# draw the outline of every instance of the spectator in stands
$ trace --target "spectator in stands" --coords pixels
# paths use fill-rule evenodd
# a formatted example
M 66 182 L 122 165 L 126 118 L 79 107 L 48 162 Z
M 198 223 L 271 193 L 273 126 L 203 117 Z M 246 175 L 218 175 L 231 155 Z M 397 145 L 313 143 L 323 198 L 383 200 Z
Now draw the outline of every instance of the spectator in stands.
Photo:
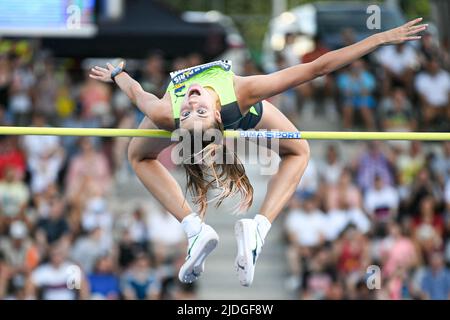
M 124 274 L 122 281 L 122 291 L 125 299 L 129 300 L 133 299 L 142 300 L 154 300 L 159 298 L 161 287 L 159 280 L 156 276 L 156 274 L 151 265 L 149 257 L 143 253 L 142 253 L 137 256 L 130 269 Z
M 91 299 L 99 299 L 116 300 L 120 298 L 120 285 L 118 277 L 114 274 L 114 263 L 112 257 L 108 255 L 104 255 L 106 256 L 99 257 L 95 265 L 94 270 L 87 278 L 89 282 L 90 294 Z
M 90 230 L 87 234 L 78 238 L 74 243 L 70 253 L 70 258 L 80 266 L 84 272 L 88 274 L 92 272 L 99 257 L 103 256 L 108 253 L 103 247 L 101 243 L 102 235 L 103 230 L 99 227 L 95 227 Z
M 290 290 L 296 290 L 301 284 L 300 274 L 305 271 L 305 259 L 312 257 L 315 249 L 319 247 L 325 240 L 325 226 L 326 222 L 324 213 L 317 208 L 317 200 L 313 194 L 303 193 L 300 197 L 294 196 L 290 202 L 290 207 L 285 220 L 285 230 L 288 238 L 289 244 L 287 251 L 287 257 L 290 270 L 290 274 L 286 284 Z
M 51 56 L 46 56 L 38 60 L 36 63 L 42 67 L 36 69 L 36 80 L 35 91 L 33 96 L 34 102 L 33 112 L 39 114 L 43 117 L 51 119 L 53 118 L 56 112 L 56 98 L 59 85 L 58 81 L 62 78 L 57 76 L 55 69 L 55 61 Z
M 435 199 L 429 195 L 421 199 L 419 215 L 414 219 L 412 227 L 415 239 L 425 253 L 429 253 L 435 250 L 439 249 L 443 246 L 442 239 L 445 226 L 443 218 L 440 214 L 436 212 Z
M 350 206 L 353 207 L 362 208 L 362 197 L 361 192 L 353 182 L 352 179 L 352 171 L 348 168 L 344 168 L 342 171 L 337 184 L 335 185 L 328 184 L 326 187 L 325 192 L 326 195 L 324 200 L 327 211 L 337 209 L 341 198 L 346 199 Z
M 18 141 L 19 141 L 18 137 L 12 136 L 5 136 L 0 139 L 0 179 L 3 179 L 3 175 L 5 172 L 6 167 L 13 168 L 18 178 L 25 177 L 26 163 L 25 155 L 19 147 Z
M 339 199 L 338 208 L 328 211 L 326 216 L 325 231 L 325 236 L 328 241 L 334 241 L 341 237 L 342 234 L 346 229 L 349 225 L 355 226 L 358 231 L 364 234 L 368 233 L 371 228 L 371 224 L 370 220 L 360 207 L 351 207 L 350 204 L 346 198 L 343 197 Z
M 406 132 L 415 131 L 417 128 L 417 124 L 416 117 L 413 112 L 411 103 L 407 97 L 405 91 L 400 87 L 396 87 L 391 90 L 390 95 L 381 102 L 380 110 L 381 108 L 382 127 L 384 131 L 397 132 Z
M 151 245 L 151 251 L 153 252 L 155 260 L 155 265 L 158 266 L 163 263 L 166 263 L 169 259 L 173 259 L 184 254 L 185 248 L 184 248 L 186 239 L 179 223 L 170 213 L 162 210 L 153 210 L 150 214 L 148 220 L 148 232 Z
M 312 157 L 311 157 L 306 168 L 303 176 L 297 187 L 297 192 L 301 193 L 304 192 L 314 194 L 318 193 L 320 179 L 318 178 L 320 177 L 319 172 L 319 168 L 316 160 Z
M 36 224 L 36 238 L 38 242 L 39 249 L 44 253 L 49 249 L 49 246 L 59 243 L 62 245 L 66 245 L 69 243 L 70 235 L 70 231 L 69 226 L 67 220 L 65 216 L 66 205 L 62 199 L 54 199 L 50 205 L 49 217 L 39 219 Z
M 38 265 L 40 258 L 38 251 L 28 236 L 28 230 L 26 224 L 19 220 L 17 220 L 11 224 L 9 232 L 9 237 L 0 240 L 0 254 L 2 254 L 5 261 L 4 269 L 0 271 L 0 300 L 6 295 L 15 293 L 16 297 L 20 291 L 20 296 L 24 297 L 24 286 L 32 270 Z M 1 271 L 5 271 L 3 275 Z
M 450 299 L 450 271 L 445 266 L 443 257 L 441 253 L 434 253 L 431 258 L 430 265 L 427 269 L 423 278 L 422 282 L 422 286 L 423 294 L 425 299 L 442 300 L 446 300 Z
M 391 170 L 391 164 L 381 149 L 381 145 L 378 141 L 373 141 L 368 144 L 368 148 L 362 155 L 359 159 L 357 163 L 357 184 L 364 192 L 373 187 L 376 175 L 380 177 L 386 185 L 393 185 L 394 180 L 393 178 L 393 174 Z
M 13 168 L 5 167 L 4 178 L 0 182 L 0 234 L 8 229 L 10 223 L 15 219 L 20 219 L 27 220 L 28 217 L 25 214 L 29 199 L 29 192 L 27 186 L 22 179 L 17 177 L 16 173 Z
M 343 167 L 342 161 L 339 157 L 337 146 L 333 144 L 327 145 L 326 151 L 325 158 L 320 165 L 320 174 L 321 178 L 325 184 L 329 186 L 333 185 L 333 186 L 337 185 L 340 177 L 342 173 Z
M 149 237 L 148 226 L 147 227 L 146 214 L 143 208 L 139 207 L 133 211 L 130 224 L 128 225 L 130 235 L 134 244 L 143 250 L 147 250 Z M 162 229 L 165 230 L 167 229 Z
M 377 58 L 384 71 L 384 76 L 382 80 L 384 92 L 389 92 L 390 88 L 394 86 L 400 86 L 404 88 L 409 96 L 412 94 L 413 84 L 412 86 L 413 81 L 414 71 L 419 67 L 419 58 L 413 46 L 404 43 L 393 46 L 386 46 L 377 51 Z
M 439 66 L 437 60 L 433 58 L 427 61 L 425 70 L 417 75 L 415 81 L 415 87 L 420 97 L 422 116 L 423 114 L 424 128 L 426 130 L 430 130 L 432 125 L 437 121 L 443 122 L 444 128 L 448 129 L 448 121 L 450 118 L 450 74 Z
M 364 206 L 367 212 L 371 218 L 375 221 L 376 225 L 383 224 L 396 218 L 400 199 L 397 190 L 393 187 L 389 185 L 384 184 L 384 182 L 380 176 L 376 176 L 375 179 L 374 187 L 369 189 L 365 195 Z
M 88 284 L 83 275 L 76 266 L 66 259 L 64 249 L 59 246 L 53 246 L 50 251 L 50 261 L 41 265 L 34 270 L 31 276 L 31 280 L 27 286 L 27 297 L 31 298 L 47 300 L 63 300 L 88 299 Z M 73 290 L 78 287 L 81 290 Z M 70 288 L 69 284 L 74 287 Z
M 324 213 L 318 209 L 316 199 L 313 194 L 304 193 L 299 200 L 295 196 L 292 200 L 293 207 L 286 217 L 285 226 L 291 244 L 298 248 L 300 251 L 303 248 L 311 248 L 319 246 L 323 243 L 325 234 L 324 229 L 326 222 Z M 299 202 L 303 203 L 300 207 Z
M 285 37 L 284 46 L 281 52 L 281 54 L 280 58 L 284 61 L 285 61 L 285 65 L 282 67 L 284 68 L 296 65 L 300 63 L 300 57 L 295 47 L 296 43 L 296 39 L 297 35 L 295 33 L 289 32 L 285 34 Z
M 435 179 L 438 179 L 443 186 L 447 180 L 450 179 L 450 141 L 443 141 L 442 144 L 442 152 L 435 154 L 432 160 L 431 167 L 433 171 Z
M 308 112 L 311 107 L 314 114 L 318 108 L 313 104 L 318 103 L 318 107 L 323 109 L 325 115 L 329 116 L 329 118 L 333 120 L 333 116 L 336 116 L 336 106 L 334 101 L 335 83 L 333 74 L 328 74 L 303 84 L 298 87 L 298 90 L 300 94 L 303 107 L 303 111 Z M 314 46 L 312 51 L 305 54 L 301 57 L 301 63 L 308 63 L 315 60 L 324 54 L 330 51 L 323 42 L 319 35 L 314 38 Z
M 429 196 L 438 199 L 443 195 L 437 181 L 433 181 L 430 175 L 429 171 L 426 167 L 421 169 L 417 175 L 408 191 L 408 195 L 406 201 L 406 208 L 405 213 L 410 216 L 417 216 L 420 206 L 421 201 L 425 198 Z
M 365 272 L 365 268 L 370 264 L 370 243 L 368 238 L 353 225 L 349 225 L 344 232 L 342 237 L 336 241 L 333 247 L 333 253 L 337 260 L 336 263 L 338 273 L 341 278 L 346 279 L 351 282 L 355 282 L 355 279 L 359 279 L 360 275 Z
M 91 120 L 96 120 L 97 126 L 106 127 L 110 126 L 112 121 L 111 117 L 111 88 L 107 84 L 96 81 L 89 77 L 88 73 L 86 73 L 85 80 L 80 89 L 80 95 L 79 97 L 81 105 L 81 115 L 84 119 Z
M 128 227 L 121 230 L 120 237 L 118 243 L 118 263 L 121 270 L 127 270 L 134 261 L 138 254 L 142 253 L 142 249 L 135 245 L 134 241 L 133 243 Z
M 29 120 L 29 115 L 31 114 L 32 104 L 32 90 L 35 85 L 36 80 L 32 69 L 30 65 L 26 63 L 26 61 L 19 56 L 15 56 L 12 61 L 13 71 L 12 81 L 10 90 L 9 105 L 9 109 L 12 114 L 14 124 L 21 126 L 27 125 Z
M 35 136 L 31 135 L 23 137 L 23 145 L 27 158 L 27 163 L 31 176 L 31 190 L 32 194 L 41 193 L 51 184 L 56 182 L 64 161 L 65 155 L 64 150 L 61 145 L 61 139 L 57 136 Z M 35 127 L 44 127 L 48 125 L 45 118 L 41 113 L 33 113 L 31 125 Z
M 307 268 L 304 272 L 304 282 L 302 286 L 303 290 L 301 297 L 303 299 L 324 299 L 326 294 L 331 288 L 336 279 L 336 275 L 334 271 L 333 264 L 332 253 L 330 249 L 326 247 L 321 247 L 315 255 L 310 258 Z
M 139 82 L 142 86 L 145 91 L 152 93 L 159 97 L 163 97 L 167 79 L 166 72 L 165 74 L 164 56 L 161 51 L 153 51 L 148 57 L 145 63 L 142 77 Z
M 130 165 L 127 160 L 127 149 L 129 141 L 128 137 L 118 137 L 114 139 L 112 149 L 113 161 L 112 161 L 115 178 L 118 182 L 126 182 L 132 174 L 132 171 Z M 122 98 L 115 100 L 124 100 L 122 101 L 116 101 L 114 105 L 117 125 L 115 127 L 119 128 L 130 129 L 136 127 L 136 119 L 135 110 L 131 106 L 127 96 L 121 91 L 117 89 L 116 94 Z
M 376 106 L 373 94 L 376 86 L 375 78 L 366 68 L 364 63 L 361 59 L 352 63 L 347 71 L 345 71 L 338 76 L 337 81 L 338 87 L 343 100 L 343 125 L 344 129 L 349 130 L 353 127 L 353 118 L 356 111 L 359 111 L 365 125 L 366 129 L 371 130 L 375 128 L 373 109 Z
M 57 136 L 47 136 L 29 135 L 23 137 L 23 143 L 27 158 L 27 163 L 31 176 L 31 191 L 33 194 L 42 192 L 51 184 L 56 182 L 59 173 L 62 167 L 65 155 L 61 145 L 61 139 Z M 46 127 L 46 119 L 42 114 L 34 113 L 32 117 L 32 126 L 39 127 Z
M 61 126 L 68 128 L 92 128 L 99 127 L 95 119 L 87 119 L 82 117 L 82 109 L 77 107 L 72 114 L 68 117 L 61 121 Z M 62 139 L 62 144 L 67 155 L 67 159 L 72 159 L 77 153 L 79 149 L 79 137 L 73 136 L 63 136 Z M 100 138 L 91 137 L 92 141 L 93 141 L 94 145 L 98 146 Z
M 35 219 L 46 218 L 48 217 L 53 201 L 61 197 L 59 187 L 55 184 L 50 184 L 44 192 L 34 195 L 33 199 L 33 203 L 35 210 L 35 215 L 36 213 Z
M 419 263 L 419 253 L 415 244 L 409 236 L 402 232 L 400 225 L 393 221 L 388 223 L 388 236 L 382 239 L 380 245 L 375 253 L 376 256 L 382 263 L 383 276 L 389 277 L 399 269 L 403 267 L 409 270 L 417 264 Z
M 438 39 L 435 39 L 431 33 L 427 31 L 425 31 L 421 38 L 420 45 L 420 56 L 421 64 L 425 65 L 427 60 L 435 58 L 443 68 L 448 70 L 450 65 L 450 54 L 445 48 L 444 44 L 440 44 Z
M 295 122 L 296 122 L 299 116 L 298 108 L 297 97 L 295 89 L 289 89 L 275 96 L 270 98 L 270 102 L 277 106 L 288 118 Z M 280 70 L 289 67 L 284 57 L 280 53 L 277 57 L 277 69 Z
M 107 193 L 111 186 L 111 173 L 109 163 L 105 156 L 102 152 L 96 150 L 93 143 L 92 138 L 84 137 L 79 140 L 80 151 L 79 154 L 71 159 L 69 163 L 68 172 L 66 178 L 66 193 L 71 201 L 82 201 L 91 195 L 94 191 L 99 194 L 104 195 Z
M 385 286 L 385 290 L 387 294 L 387 298 L 391 300 L 411 299 L 411 294 L 412 294 L 409 281 L 408 280 L 408 274 L 406 268 L 403 266 L 399 266 L 394 272 L 391 276 L 387 277 Z
M 113 241 L 113 218 L 105 198 L 98 194 L 92 194 L 92 196 L 87 199 L 81 218 L 81 223 L 83 230 L 88 231 L 92 230 L 96 228 L 100 228 L 101 232 L 98 244 L 103 251 L 107 252 L 112 249 Z

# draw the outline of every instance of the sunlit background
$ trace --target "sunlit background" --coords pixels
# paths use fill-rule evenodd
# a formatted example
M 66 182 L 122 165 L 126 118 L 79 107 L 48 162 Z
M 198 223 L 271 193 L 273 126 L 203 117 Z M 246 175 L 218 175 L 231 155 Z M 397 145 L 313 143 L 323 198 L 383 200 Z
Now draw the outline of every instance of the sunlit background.
M 208 208 L 207 220 L 220 234 L 220 245 L 207 260 L 204 276 L 194 285 L 182 285 L 176 277 L 186 255 L 186 240 L 178 222 L 160 207 L 138 181 L 127 160 L 128 138 L 85 138 L 46 136 L 1 136 L 0 141 L 0 299 L 449 299 L 450 291 L 450 142 L 310 142 L 312 157 L 296 193 L 272 227 L 257 265 L 253 287 L 241 288 L 233 268 L 236 246 L 232 228 L 237 218 L 227 212 L 238 199 L 231 199 L 218 209 Z M 444 0 L 328 1 L 275 0 L 271 1 L 209 0 L 0 0 L 0 125 L 120 128 L 136 128 L 144 116 L 115 85 L 97 82 L 87 77 L 90 66 L 127 59 L 127 70 L 148 91 L 162 98 L 165 91 L 169 72 L 217 59 L 232 59 L 234 73 L 244 76 L 272 72 L 292 65 L 310 62 L 323 54 L 420 16 L 430 25 L 420 41 L 403 45 L 384 47 L 345 68 L 269 99 L 302 130 L 389 131 L 450 131 L 450 3 Z M 255 202 L 248 215 L 257 214 L 270 176 L 262 175 L 259 165 L 245 165 L 255 189 Z M 375 4 L 380 8 L 381 30 L 367 29 L 368 7 Z M 170 150 L 165 150 L 159 159 L 184 186 L 184 172 L 170 162 Z

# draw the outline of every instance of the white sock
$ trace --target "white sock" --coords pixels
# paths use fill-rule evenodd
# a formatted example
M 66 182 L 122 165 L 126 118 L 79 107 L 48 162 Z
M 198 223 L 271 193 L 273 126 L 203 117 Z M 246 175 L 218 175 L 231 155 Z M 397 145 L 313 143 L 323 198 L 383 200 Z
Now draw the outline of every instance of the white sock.
M 186 234 L 188 238 L 190 238 L 196 235 L 201 231 L 201 227 L 202 221 L 200 217 L 197 213 L 196 214 L 195 212 L 188 215 L 183 219 L 181 223 L 182 227 Z
M 271 227 L 271 224 L 269 220 L 264 216 L 260 214 L 257 214 L 254 218 L 254 219 L 257 224 L 259 233 L 263 240 L 264 240 Z

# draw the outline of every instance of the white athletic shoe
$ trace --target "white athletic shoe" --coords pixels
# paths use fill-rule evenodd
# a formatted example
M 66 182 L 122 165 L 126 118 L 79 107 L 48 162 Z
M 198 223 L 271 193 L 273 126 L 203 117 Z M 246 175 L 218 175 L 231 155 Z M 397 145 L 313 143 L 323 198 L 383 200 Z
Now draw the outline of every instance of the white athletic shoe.
M 204 271 L 206 258 L 216 247 L 219 240 L 219 236 L 212 227 L 203 223 L 199 233 L 189 239 L 187 255 L 185 262 L 179 272 L 179 280 L 184 283 L 191 283 L 197 280 Z
M 264 242 L 259 233 L 257 223 L 252 219 L 241 219 L 236 222 L 235 227 L 235 234 L 237 242 L 238 250 L 237 256 L 235 260 L 235 266 L 241 286 L 250 286 L 253 281 L 256 261 L 262 249 Z

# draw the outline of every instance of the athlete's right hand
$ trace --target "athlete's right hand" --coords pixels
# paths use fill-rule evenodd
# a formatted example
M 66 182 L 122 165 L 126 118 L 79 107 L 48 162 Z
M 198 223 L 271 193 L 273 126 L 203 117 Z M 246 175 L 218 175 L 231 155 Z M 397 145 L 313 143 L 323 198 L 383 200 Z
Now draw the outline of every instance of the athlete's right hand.
M 110 63 L 106 63 L 107 68 L 96 66 L 91 69 L 91 73 L 88 75 L 92 78 L 103 82 L 113 82 L 111 78 L 111 75 L 112 71 L 116 68 Z M 119 63 L 119 67 L 123 68 L 124 66 L 124 61 L 123 61 Z

